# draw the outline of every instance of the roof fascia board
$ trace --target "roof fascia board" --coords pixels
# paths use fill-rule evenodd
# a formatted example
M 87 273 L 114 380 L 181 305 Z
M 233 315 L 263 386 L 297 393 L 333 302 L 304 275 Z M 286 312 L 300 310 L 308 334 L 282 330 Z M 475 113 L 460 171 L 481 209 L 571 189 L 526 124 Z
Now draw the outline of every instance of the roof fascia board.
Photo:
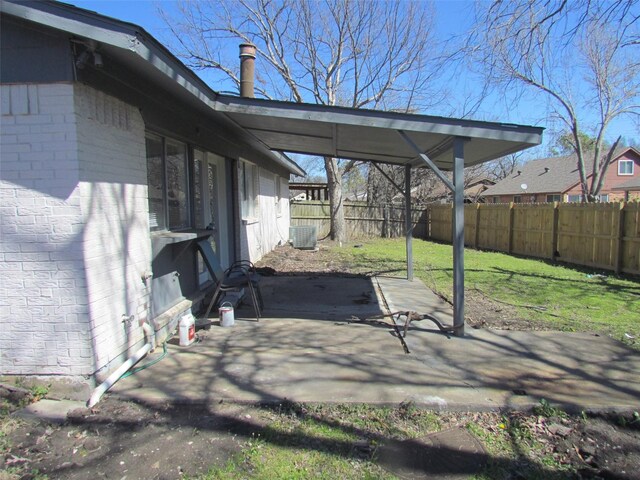
M 537 145 L 541 142 L 541 136 L 544 129 L 539 127 L 495 123 L 411 114 L 407 114 L 313 104 L 307 104 L 235 97 L 224 95 L 218 95 L 215 109 L 221 112 L 276 117 L 294 120 L 309 120 L 319 122 L 420 132 L 465 137 L 501 140 Z
M 275 161 L 295 175 L 305 177 L 307 172 L 303 169 L 294 161 L 283 152 L 271 151 L 272 155 L 278 159 Z

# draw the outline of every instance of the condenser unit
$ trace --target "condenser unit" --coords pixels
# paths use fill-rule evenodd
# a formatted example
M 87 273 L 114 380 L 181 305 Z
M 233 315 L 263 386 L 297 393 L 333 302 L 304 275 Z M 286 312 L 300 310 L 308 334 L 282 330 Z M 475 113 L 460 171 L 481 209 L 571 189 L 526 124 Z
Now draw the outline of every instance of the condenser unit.
M 299 249 L 315 249 L 317 241 L 317 227 L 314 225 L 301 225 L 299 226 L 291 226 L 289 236 L 293 247 Z

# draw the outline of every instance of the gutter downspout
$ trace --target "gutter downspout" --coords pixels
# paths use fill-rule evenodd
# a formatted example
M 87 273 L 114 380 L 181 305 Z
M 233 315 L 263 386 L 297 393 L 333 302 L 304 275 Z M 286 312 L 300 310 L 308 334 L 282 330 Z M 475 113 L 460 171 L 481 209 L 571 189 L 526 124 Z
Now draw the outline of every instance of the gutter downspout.
M 154 348 L 155 338 L 153 328 L 146 322 L 141 325 L 147 337 L 147 343 L 142 347 L 132 356 L 127 360 L 117 369 L 102 383 L 95 389 L 86 404 L 88 408 L 91 408 L 99 402 L 103 394 L 111 388 L 125 373 L 145 356 Z

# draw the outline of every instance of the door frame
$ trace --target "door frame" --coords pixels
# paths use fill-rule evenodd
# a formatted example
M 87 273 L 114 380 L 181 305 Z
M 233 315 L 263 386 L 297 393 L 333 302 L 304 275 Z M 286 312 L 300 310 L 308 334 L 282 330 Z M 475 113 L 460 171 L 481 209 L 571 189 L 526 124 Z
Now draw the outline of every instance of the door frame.
M 194 161 L 202 161 L 199 182 L 199 187 L 201 194 L 202 219 L 196 219 L 197 224 L 204 228 L 209 225 L 211 218 L 215 219 L 215 228 L 212 236 L 215 242 L 216 250 L 222 267 L 227 268 L 230 264 L 231 255 L 228 232 L 229 226 L 228 217 L 226 213 L 228 209 L 224 208 L 228 198 L 227 191 L 228 187 L 226 181 L 226 161 L 224 157 L 200 148 L 194 148 Z M 215 168 L 214 175 L 215 183 L 214 188 L 216 196 L 213 203 L 215 211 L 212 217 L 211 194 L 208 182 L 209 167 Z M 205 268 L 204 272 L 200 272 L 198 259 L 196 256 L 196 270 L 198 277 L 198 283 L 200 287 L 210 280 L 209 273 Z M 195 150 L 204 155 L 196 160 Z

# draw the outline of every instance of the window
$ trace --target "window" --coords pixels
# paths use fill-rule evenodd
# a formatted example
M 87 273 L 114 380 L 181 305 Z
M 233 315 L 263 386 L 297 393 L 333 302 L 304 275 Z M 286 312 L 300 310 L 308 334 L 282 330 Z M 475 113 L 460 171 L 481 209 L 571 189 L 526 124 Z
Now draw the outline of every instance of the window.
M 187 228 L 190 226 L 188 192 L 187 157 L 186 145 L 172 140 L 166 140 L 166 154 L 165 158 L 166 168 L 169 229 L 176 229 Z
M 634 168 L 634 164 L 633 160 L 619 160 L 618 163 L 618 175 L 633 175 Z
M 153 135 L 147 135 L 146 140 L 148 184 L 149 216 L 151 230 L 176 229 L 183 229 L 190 227 L 187 163 L 187 149 L 185 144 L 176 141 Z
M 522 202 L 522 198 L 521 195 L 514 195 L 513 200 L 514 203 L 520 203 Z
M 163 154 L 163 143 L 161 138 L 148 136 L 146 140 L 148 187 L 149 215 L 150 228 L 153 230 L 166 228 L 165 202 L 164 197 L 165 188 Z
M 578 203 L 582 201 L 582 196 L 579 194 L 571 194 L 567 195 L 567 202 L 570 203 Z
M 499 196 L 496 196 L 492 197 L 492 203 L 500 203 L 500 198 Z
M 609 200 L 609 195 L 607 194 L 602 194 L 598 196 L 599 203 L 600 202 L 608 202 Z
M 245 161 L 240 161 L 240 166 L 239 185 L 241 196 L 242 219 L 254 219 L 257 217 L 258 205 L 257 206 L 258 200 L 257 196 L 258 192 L 258 187 L 257 183 L 258 179 L 258 171 L 257 166 Z
M 550 203 L 557 202 L 561 202 L 562 200 L 562 196 L 559 194 L 549 194 L 547 195 L 546 196 L 546 202 Z
M 194 149 L 193 154 L 194 161 L 193 170 L 193 196 L 194 224 L 197 229 L 204 229 L 206 226 L 204 215 L 203 202 L 203 180 L 202 180 L 204 160 L 205 153 L 200 150 Z

